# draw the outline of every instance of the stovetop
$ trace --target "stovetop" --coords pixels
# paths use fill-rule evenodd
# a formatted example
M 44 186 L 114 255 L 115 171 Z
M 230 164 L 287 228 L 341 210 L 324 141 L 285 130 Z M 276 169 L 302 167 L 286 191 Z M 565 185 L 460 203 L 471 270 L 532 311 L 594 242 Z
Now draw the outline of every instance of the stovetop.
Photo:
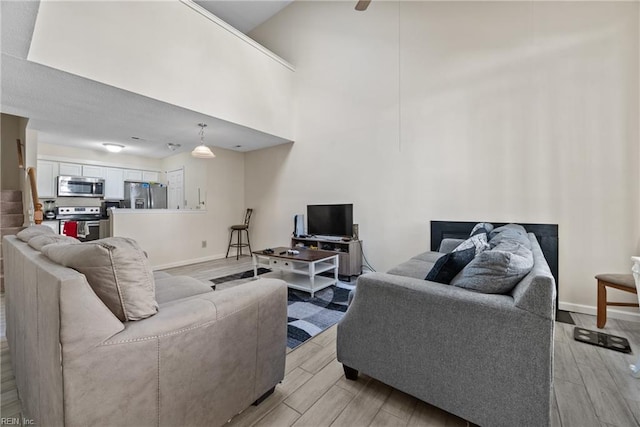
M 84 219 L 99 219 L 101 216 L 101 211 L 100 207 L 82 207 L 79 206 L 75 207 L 57 207 L 57 219 L 83 220 Z

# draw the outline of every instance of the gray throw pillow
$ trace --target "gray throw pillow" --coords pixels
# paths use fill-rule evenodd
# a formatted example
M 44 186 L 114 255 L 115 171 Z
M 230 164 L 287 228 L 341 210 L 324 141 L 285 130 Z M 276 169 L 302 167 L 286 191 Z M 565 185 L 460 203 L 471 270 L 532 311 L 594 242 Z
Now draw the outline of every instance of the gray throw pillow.
M 534 262 L 531 250 L 514 242 L 506 242 L 493 249 L 482 252 L 477 256 L 451 281 L 451 285 L 484 293 L 495 294 L 505 294 L 511 291 L 519 281 L 527 275 L 533 267 Z
M 489 241 L 489 245 L 493 248 L 499 245 L 503 242 L 515 242 L 522 245 L 527 248 L 531 250 L 531 242 L 527 234 L 523 234 L 517 230 L 510 228 L 503 230 L 495 235 Z
M 497 234 L 505 230 L 511 230 L 519 233 L 525 236 L 527 235 L 527 231 L 526 230 L 523 226 L 518 224 L 511 223 L 500 227 L 496 228 L 489 232 L 489 239 L 490 239 L 494 238 Z
M 66 244 L 81 243 L 78 239 L 71 237 L 61 235 L 57 234 L 42 234 L 31 238 L 28 242 L 29 246 L 36 250 L 40 251 L 43 247 L 50 244 L 59 243 L 68 243 Z
M 16 236 L 19 239 L 24 242 L 29 242 L 30 239 L 36 236 L 44 234 L 55 234 L 53 229 L 45 225 L 34 225 L 26 228 L 17 233 Z
M 118 237 L 107 238 L 78 244 L 57 244 L 47 245 L 42 248 L 42 253 L 53 261 L 76 270 L 85 275 L 89 284 L 96 294 L 120 321 L 139 320 L 151 316 L 158 311 L 158 305 L 155 299 L 155 286 L 154 277 L 148 260 L 139 246 L 133 239 Z
M 472 236 L 467 239 L 458 245 L 452 252 L 462 251 L 471 248 L 475 248 L 475 254 L 476 256 L 482 252 L 490 248 L 490 246 L 487 240 L 487 233 L 480 233 Z

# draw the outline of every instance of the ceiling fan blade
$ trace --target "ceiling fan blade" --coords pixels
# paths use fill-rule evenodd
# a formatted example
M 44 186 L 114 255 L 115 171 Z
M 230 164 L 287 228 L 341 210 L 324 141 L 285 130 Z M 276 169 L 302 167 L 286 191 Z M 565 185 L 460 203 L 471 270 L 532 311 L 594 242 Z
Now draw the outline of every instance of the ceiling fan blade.
M 369 5 L 371 1 L 372 0 L 359 0 L 356 5 L 355 8 L 355 10 L 360 11 L 365 11 Z

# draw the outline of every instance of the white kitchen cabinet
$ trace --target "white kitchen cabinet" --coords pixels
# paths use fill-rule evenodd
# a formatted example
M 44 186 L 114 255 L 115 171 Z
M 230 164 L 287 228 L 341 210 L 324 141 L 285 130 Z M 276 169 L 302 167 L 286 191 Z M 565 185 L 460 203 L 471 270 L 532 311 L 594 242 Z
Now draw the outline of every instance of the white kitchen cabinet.
M 124 198 L 124 182 L 125 170 L 118 168 L 113 168 L 105 167 L 105 194 L 104 198 L 112 200 L 120 200 Z
M 159 174 L 158 172 L 148 171 L 143 171 L 142 174 L 142 180 L 146 182 L 158 182 Z
M 142 181 L 142 171 L 140 170 L 124 170 L 124 180 L 127 181 Z
M 59 166 L 58 162 L 39 160 L 37 161 L 36 178 L 38 195 L 40 199 L 55 197 L 57 196 L 57 177 L 59 173 Z
M 82 176 L 82 168 L 83 168 L 81 164 L 69 163 L 59 163 L 59 175 L 66 176 Z
M 82 165 L 82 176 L 87 177 L 101 178 L 105 179 L 106 178 L 106 174 L 105 167 L 89 165 Z

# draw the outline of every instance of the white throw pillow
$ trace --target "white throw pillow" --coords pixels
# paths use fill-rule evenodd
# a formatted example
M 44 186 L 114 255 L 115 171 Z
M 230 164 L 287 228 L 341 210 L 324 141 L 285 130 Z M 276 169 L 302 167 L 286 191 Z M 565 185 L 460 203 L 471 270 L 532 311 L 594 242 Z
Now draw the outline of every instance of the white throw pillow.
M 28 242 L 29 246 L 36 250 L 40 251 L 45 246 L 50 244 L 61 243 L 72 244 L 81 242 L 77 238 L 70 237 L 57 234 L 42 234 L 31 238 Z
M 148 260 L 145 256 L 143 251 L 133 239 L 117 237 L 103 239 L 77 244 L 56 244 L 48 245 L 42 248 L 42 253 L 53 261 L 76 270 L 84 274 L 89 284 L 97 295 L 112 312 L 122 321 L 144 319 L 158 312 L 158 305 L 155 299 L 155 286 L 153 274 Z
M 30 239 L 36 236 L 44 234 L 55 234 L 53 229 L 45 225 L 34 225 L 26 228 L 16 234 L 16 237 L 24 242 L 29 242 Z

